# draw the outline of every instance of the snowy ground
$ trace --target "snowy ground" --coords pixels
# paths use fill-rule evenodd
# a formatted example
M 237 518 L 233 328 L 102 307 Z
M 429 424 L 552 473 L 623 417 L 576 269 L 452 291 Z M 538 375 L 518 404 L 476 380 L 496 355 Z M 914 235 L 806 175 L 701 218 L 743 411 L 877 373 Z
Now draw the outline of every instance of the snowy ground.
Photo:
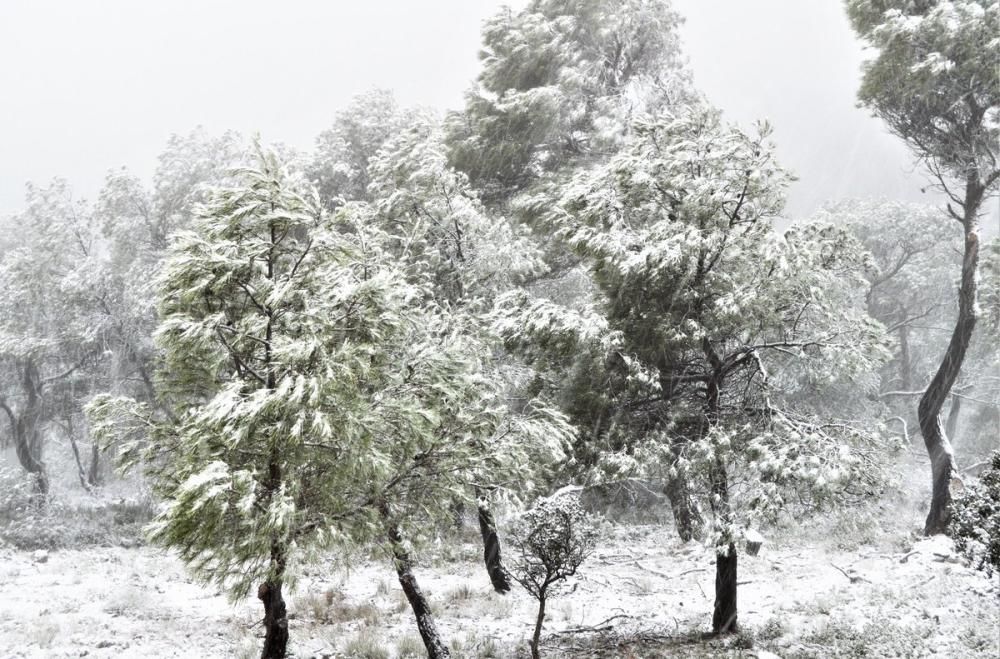
M 948 539 L 900 539 L 839 549 L 837 540 L 865 534 L 848 519 L 820 528 L 797 529 L 766 545 L 759 556 L 740 559 L 740 620 L 745 632 L 724 642 L 700 639 L 710 622 L 714 573 L 712 553 L 696 544 L 681 545 L 668 526 L 613 526 L 599 551 L 585 564 L 574 591 L 552 602 L 545 635 L 545 656 L 943 657 L 1000 657 L 1000 590 L 981 573 L 972 571 L 953 556 Z M 193 584 L 176 558 L 152 548 L 97 548 L 36 553 L 0 548 L 0 656 L 11 657 L 255 657 L 259 649 L 258 602 L 250 601 L 233 606 L 212 590 Z M 358 561 L 348 570 L 330 561 L 315 568 L 291 598 L 293 648 L 297 657 L 379 657 L 422 656 L 409 609 L 386 561 Z M 533 602 L 521 591 L 503 596 L 493 593 L 478 560 L 479 547 L 470 540 L 420 567 L 418 575 L 436 608 L 438 625 L 459 657 L 518 657 L 533 622 Z

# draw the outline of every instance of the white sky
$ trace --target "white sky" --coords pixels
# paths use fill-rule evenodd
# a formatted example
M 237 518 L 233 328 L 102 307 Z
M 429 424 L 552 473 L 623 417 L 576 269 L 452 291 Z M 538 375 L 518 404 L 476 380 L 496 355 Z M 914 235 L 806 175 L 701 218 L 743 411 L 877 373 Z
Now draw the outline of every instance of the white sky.
M 56 175 L 69 179 L 80 196 L 94 198 L 108 169 L 124 165 L 148 177 L 169 135 L 203 125 L 213 134 L 231 128 L 306 149 L 351 97 L 373 87 L 393 88 L 401 103 L 450 108 L 460 106 L 463 91 L 476 74 L 480 23 L 503 3 L 493 0 L 313 0 L 159 0 L 3 0 L 0 4 L 0 214 L 20 207 L 25 181 L 45 182 Z M 848 26 L 839 0 L 674 0 L 688 21 L 682 33 L 698 86 L 734 120 L 745 123 L 762 116 L 771 120 L 782 161 L 802 179 L 792 188 L 789 212 L 795 218 L 809 213 L 823 200 L 848 196 L 878 196 L 919 199 L 922 181 L 904 147 L 854 103 L 862 52 Z

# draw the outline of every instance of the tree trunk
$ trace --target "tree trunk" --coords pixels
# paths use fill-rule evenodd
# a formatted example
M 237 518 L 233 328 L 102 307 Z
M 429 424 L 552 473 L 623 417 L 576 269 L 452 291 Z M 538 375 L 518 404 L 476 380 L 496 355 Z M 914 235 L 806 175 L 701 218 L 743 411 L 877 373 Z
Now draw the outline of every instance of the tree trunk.
M 72 451 L 74 456 L 80 482 L 82 487 L 89 492 L 91 488 L 86 471 L 83 465 L 78 445 L 74 433 L 70 430 L 68 437 Z
M 924 531 L 926 535 L 945 533 L 949 524 L 951 498 L 950 485 L 955 467 L 952 447 L 941 421 L 941 411 L 960 372 L 977 320 L 978 265 L 979 257 L 978 212 L 982 201 L 983 189 L 974 176 L 970 175 L 966 188 L 963 228 L 964 232 L 964 250 L 959 298 L 958 318 L 942 362 L 918 404 L 918 420 L 932 467 L 932 497 Z
M 265 612 L 264 620 L 265 638 L 261 659 L 282 659 L 286 657 L 289 635 L 286 605 L 282 595 L 282 582 L 279 578 L 263 583 L 258 590 L 258 598 L 262 601 Z
M 539 659 L 540 655 L 539 650 L 539 643 L 545 615 L 545 611 L 546 599 L 544 595 L 540 595 L 539 600 L 539 606 L 537 614 L 536 621 L 532 638 L 530 645 L 531 655 L 532 659 Z
M 508 593 L 511 589 L 510 581 L 506 570 L 502 564 L 500 543 L 496 529 L 495 521 L 485 498 L 478 497 L 477 502 L 478 518 L 484 549 L 484 562 L 492 585 L 497 593 Z
M 102 480 L 100 468 L 100 451 L 97 442 L 93 441 L 91 449 L 91 455 L 90 464 L 87 477 L 87 480 L 91 487 L 98 487 L 102 484 Z
M 717 552 L 716 561 L 715 599 L 713 617 L 713 632 L 718 635 L 737 631 L 737 550 L 734 543 L 729 543 L 726 555 Z
M 419 633 L 427 651 L 429 659 L 442 659 L 450 657 L 450 653 L 438 633 L 428 601 L 419 586 L 413 571 L 413 563 L 409 554 L 404 548 L 401 531 L 398 525 L 389 518 L 387 506 L 382 506 L 382 515 L 387 524 L 387 535 L 390 545 L 398 578 L 404 593 L 414 613 Z
M 25 398 L 23 406 L 17 415 L 5 402 L 0 401 L 0 406 L 6 413 L 9 419 L 17 457 L 20 464 L 33 478 L 32 489 L 38 500 L 43 502 L 49 491 L 49 483 L 41 456 L 42 448 L 42 439 L 38 429 L 40 413 L 40 392 L 42 384 L 37 370 L 30 358 L 22 366 L 22 386 Z
M 677 533 L 682 540 L 686 542 L 696 539 L 700 539 L 704 521 L 696 501 L 689 488 L 686 474 L 680 472 L 668 480 L 664 492 L 669 499 Z

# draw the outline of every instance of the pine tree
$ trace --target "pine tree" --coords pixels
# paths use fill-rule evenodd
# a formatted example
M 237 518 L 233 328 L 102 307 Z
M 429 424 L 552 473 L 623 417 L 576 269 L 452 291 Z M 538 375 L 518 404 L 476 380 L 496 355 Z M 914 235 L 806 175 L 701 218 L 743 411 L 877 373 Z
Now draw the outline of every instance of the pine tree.
M 682 472 L 691 489 L 683 495 L 705 499 L 711 511 L 711 540 L 717 551 L 716 603 L 712 629 L 722 633 L 736 629 L 737 542 L 760 520 L 770 518 L 789 501 L 789 492 L 826 496 L 850 486 L 856 465 L 851 445 L 865 446 L 862 432 L 833 430 L 812 412 L 795 406 L 800 383 L 813 388 L 842 378 L 860 378 L 882 359 L 880 326 L 865 316 L 859 282 L 861 251 L 845 232 L 824 225 L 804 225 L 779 235 L 771 225 L 781 209 L 787 175 L 775 162 L 765 126 L 753 136 L 723 124 L 717 111 L 696 108 L 678 117 L 664 115 L 638 124 L 626 148 L 606 165 L 576 176 L 546 220 L 567 244 L 584 257 L 597 288 L 596 304 L 584 313 L 560 310 L 550 302 L 527 303 L 525 314 L 509 312 L 499 328 L 513 346 L 527 344 L 540 353 L 589 350 L 594 358 L 580 390 L 589 395 L 597 379 L 600 403 L 577 422 L 595 446 L 598 469 L 612 475 L 655 474 L 661 465 L 670 477 Z M 729 486 L 736 474 L 745 486 L 738 491 Z M 512 295 L 512 306 L 525 303 Z
M 953 449 L 940 415 L 960 373 L 979 316 L 978 277 L 980 254 L 980 215 L 987 200 L 997 192 L 1000 180 L 1000 70 L 996 65 L 1000 55 L 1000 5 L 990 0 L 847 0 L 847 13 L 856 32 L 878 52 L 866 65 L 858 99 L 907 143 L 948 198 L 947 212 L 961 227 L 963 254 L 956 321 L 948 346 L 917 407 L 918 421 L 932 465 L 932 498 L 924 529 L 927 535 L 947 532 L 954 467 Z

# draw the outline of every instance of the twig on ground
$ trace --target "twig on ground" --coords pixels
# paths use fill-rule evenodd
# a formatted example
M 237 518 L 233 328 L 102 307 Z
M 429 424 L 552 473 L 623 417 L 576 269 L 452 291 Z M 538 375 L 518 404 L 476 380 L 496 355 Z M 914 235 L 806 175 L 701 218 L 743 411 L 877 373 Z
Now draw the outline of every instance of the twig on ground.
M 861 576 L 856 574 L 852 574 L 846 571 L 830 561 L 830 565 L 842 573 L 845 577 L 849 579 L 850 583 L 856 583 L 860 581 L 869 581 Z

